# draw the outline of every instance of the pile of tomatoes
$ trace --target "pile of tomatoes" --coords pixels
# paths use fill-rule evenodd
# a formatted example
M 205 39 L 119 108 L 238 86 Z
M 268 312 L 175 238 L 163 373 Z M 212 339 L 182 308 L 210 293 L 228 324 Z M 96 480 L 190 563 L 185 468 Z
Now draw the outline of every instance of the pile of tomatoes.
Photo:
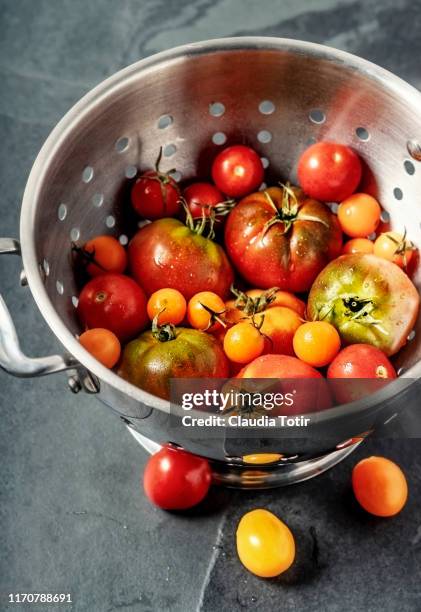
M 241 145 L 226 147 L 215 158 L 209 171 L 213 182 L 193 181 L 181 188 L 169 173 L 160 171 L 160 154 L 155 169 L 140 174 L 131 187 L 131 206 L 143 221 L 139 230 L 136 225 L 127 249 L 113 236 L 96 236 L 82 246 L 73 245 L 77 263 L 89 279 L 80 292 L 77 311 L 84 329 L 79 342 L 103 364 L 116 370 L 122 377 L 151 393 L 168 399 L 170 378 L 177 377 L 337 377 L 392 378 L 397 375 L 389 359 L 405 344 L 418 316 L 419 295 L 410 278 L 417 260 L 417 250 L 404 232 L 391 231 L 382 220 L 382 207 L 372 195 L 356 191 L 362 179 L 362 164 L 358 155 L 347 145 L 322 141 L 306 149 L 299 160 L 297 171 L 300 187 L 282 183 L 261 189 L 264 173 L 262 161 L 254 149 Z

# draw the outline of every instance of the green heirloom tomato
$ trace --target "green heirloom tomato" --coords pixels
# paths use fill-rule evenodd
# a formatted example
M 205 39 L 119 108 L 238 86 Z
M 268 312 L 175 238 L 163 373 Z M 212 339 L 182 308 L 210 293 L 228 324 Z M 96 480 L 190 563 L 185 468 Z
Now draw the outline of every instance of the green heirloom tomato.
M 166 324 L 160 328 L 144 332 L 136 339 L 127 344 L 124 350 L 122 359 L 119 366 L 118 374 L 133 384 L 152 394 L 169 400 L 171 378 L 221 378 L 229 376 L 229 368 L 228 361 L 219 342 L 210 334 L 197 330 L 186 328 L 175 328 Z
M 368 343 L 378 348 L 388 355 L 393 355 L 406 343 L 408 335 L 416 322 L 419 310 L 419 293 L 407 275 L 395 264 L 371 254 L 352 254 L 342 256 L 328 264 L 316 279 L 310 291 L 307 310 L 309 319 L 328 321 L 336 327 L 342 338 L 347 344 Z

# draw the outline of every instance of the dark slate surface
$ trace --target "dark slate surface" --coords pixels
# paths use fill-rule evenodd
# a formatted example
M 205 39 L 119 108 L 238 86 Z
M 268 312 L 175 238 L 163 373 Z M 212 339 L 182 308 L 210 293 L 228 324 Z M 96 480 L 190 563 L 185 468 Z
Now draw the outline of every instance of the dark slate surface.
M 318 611 L 355 610 L 410 611 L 421 610 L 420 442 L 372 442 L 339 466 L 318 479 L 284 490 L 262 493 L 215 491 L 203 509 L 183 516 L 163 513 L 149 506 L 139 489 L 139 476 L 147 458 L 114 416 L 91 397 L 70 395 L 63 376 L 35 381 L 19 381 L 0 373 L 1 455 L 0 610 L 9 610 L 5 596 L 12 591 L 71 592 L 75 603 L 67 608 L 77 611 L 222 611 L 253 610 Z M 421 87 L 421 2 L 412 0 L 368 0 L 364 2 L 329 0 L 212 0 L 0 0 L 0 213 L 0 235 L 17 236 L 21 196 L 33 159 L 53 125 L 80 96 L 106 76 L 141 57 L 180 43 L 222 36 L 253 34 L 296 37 L 330 44 L 359 54 L 396 72 Z M 235 557 L 234 539 L 236 524 L 242 513 L 257 506 L 269 507 L 289 523 L 297 537 L 299 554 L 296 566 L 280 579 L 266 582 L 247 574 Z M 391 522 L 367 517 L 356 507 L 348 490 L 349 474 L 355 459 L 371 453 L 383 453 L 398 461 L 408 472 L 412 496 L 404 512 Z M 28 289 L 18 288 L 19 259 L 0 260 L 1 290 L 13 312 L 25 349 L 34 356 L 60 349 L 33 304 Z M 318 540 L 318 560 L 310 527 Z

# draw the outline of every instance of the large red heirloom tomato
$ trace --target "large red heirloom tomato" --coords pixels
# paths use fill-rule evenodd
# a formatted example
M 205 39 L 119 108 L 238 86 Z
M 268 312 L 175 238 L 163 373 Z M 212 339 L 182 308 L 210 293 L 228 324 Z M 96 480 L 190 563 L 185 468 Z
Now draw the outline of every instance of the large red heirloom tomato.
M 283 188 L 273 187 L 247 196 L 229 213 L 225 233 L 225 242 L 228 254 L 238 271 L 250 284 L 264 288 L 269 288 L 274 286 L 294 292 L 303 292 L 308 290 L 316 276 L 328 262 L 340 254 L 342 246 L 342 233 L 336 218 L 327 206 L 306 196 L 299 188 L 283 186 Z
M 197 293 L 204 291 L 211 291 L 222 297 L 227 296 L 234 277 L 232 268 L 222 247 L 174 218 L 164 218 L 156 221 L 140 229 L 129 244 L 129 261 L 132 274 L 148 295 L 162 288 L 173 288 L 181 292 L 187 301 Z
M 124 350 L 119 367 L 118 374 L 133 384 L 152 394 L 156 395 L 164 399 L 170 399 L 170 379 L 175 378 L 224 378 L 229 376 L 229 364 L 220 344 L 211 334 L 198 330 L 167 325 L 157 327 L 153 322 L 152 331 L 145 331 L 136 339 L 127 344 Z

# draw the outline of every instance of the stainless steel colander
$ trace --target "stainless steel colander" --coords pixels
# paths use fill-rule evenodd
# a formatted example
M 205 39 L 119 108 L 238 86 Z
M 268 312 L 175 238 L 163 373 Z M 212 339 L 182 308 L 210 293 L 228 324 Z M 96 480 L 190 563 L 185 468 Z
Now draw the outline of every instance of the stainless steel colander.
M 402 231 L 406 228 L 412 241 L 421 247 L 421 93 L 392 74 L 356 56 L 315 44 L 285 39 L 252 37 L 217 40 L 188 45 L 147 58 L 121 71 L 97 86 L 72 108 L 51 133 L 35 161 L 25 190 L 21 217 L 20 242 L 1 238 L 0 251 L 22 254 L 26 278 L 38 307 L 67 352 L 63 355 L 30 360 L 21 353 L 10 315 L 1 300 L 0 366 L 16 376 L 37 376 L 68 369 L 71 388 L 94 393 L 123 417 L 150 451 L 166 440 L 183 445 L 184 439 L 173 439 L 165 424 L 169 403 L 136 388 L 100 364 L 82 348 L 75 337 L 81 330 L 75 314 L 78 292 L 70 253 L 72 240 L 83 242 L 94 235 L 108 233 L 119 236 L 123 245 L 138 227 L 126 208 L 128 190 L 139 169 L 152 167 L 159 147 L 163 147 L 162 170 L 177 167 L 176 180 L 207 176 L 211 159 L 223 144 L 247 143 L 262 155 L 268 179 L 296 181 L 295 169 L 298 156 L 309 143 L 319 140 L 334 140 L 351 145 L 367 163 L 372 173 L 368 189 L 377 195 L 393 227 Z M 266 470 L 250 468 L 241 459 L 241 453 L 232 458 L 224 441 L 201 440 L 189 445 L 187 449 L 212 458 L 222 481 L 243 486 L 267 486 L 306 478 L 334 464 L 353 448 L 339 438 L 335 444 L 284 454 L 284 458 Z M 385 395 L 385 404 L 397 406 L 410 395 L 421 372 L 420 322 L 398 359 L 402 375 L 408 380 L 398 396 Z M 348 412 L 345 406 L 326 412 L 325 419 L 340 419 Z M 374 402 L 369 398 L 354 410 L 354 423 Z M 421 272 L 417 273 L 415 283 L 421 286 Z

